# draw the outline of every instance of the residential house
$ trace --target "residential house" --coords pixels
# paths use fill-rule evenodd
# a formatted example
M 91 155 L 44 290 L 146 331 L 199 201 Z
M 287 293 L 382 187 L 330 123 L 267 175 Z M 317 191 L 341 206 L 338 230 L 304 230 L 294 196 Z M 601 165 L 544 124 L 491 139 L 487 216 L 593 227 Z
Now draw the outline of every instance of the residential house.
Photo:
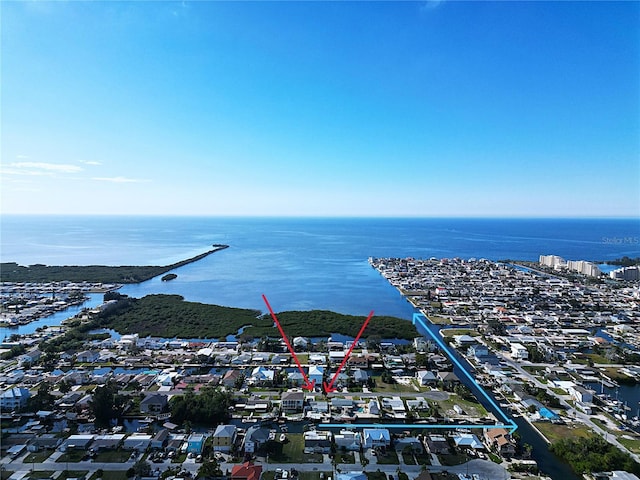
M 310 365 L 308 373 L 308 378 L 310 382 L 315 382 L 316 385 L 322 385 L 324 373 L 324 367 L 317 365 Z
M 112 375 L 112 369 L 109 367 L 100 367 L 94 369 L 91 373 L 91 381 L 99 385 L 105 385 L 109 379 Z
M 201 454 L 204 448 L 204 445 L 206 438 L 204 434 L 196 433 L 191 433 L 187 439 L 187 453 Z
M 464 448 L 476 450 L 484 450 L 485 446 L 478 438 L 475 434 L 465 433 L 456 433 L 452 438 L 456 447 L 460 448 Z
M 45 450 L 54 450 L 62 443 L 62 439 L 57 435 L 53 433 L 43 434 L 38 436 L 32 440 L 26 448 L 31 452 L 37 452 Z
M 406 411 L 404 403 L 399 395 L 392 397 L 386 397 L 382 398 L 382 405 L 384 409 L 391 411 L 396 418 L 403 418 Z
M 304 377 L 300 371 L 297 370 L 289 373 L 288 372 L 287 379 L 290 385 L 295 386 L 302 386 L 304 383 Z
M 161 394 L 148 394 L 140 403 L 140 412 L 146 414 L 151 414 L 156 415 L 164 411 L 168 403 L 168 396 Z
M 91 448 L 96 451 L 105 450 L 114 450 L 118 448 L 123 441 L 126 436 L 125 434 L 106 434 L 102 435 L 96 435 L 92 444 L 91 443 Z
M 231 480 L 259 480 L 261 476 L 263 467 L 260 465 L 255 465 L 250 462 L 246 462 L 239 465 L 233 465 L 231 472 Z
M 168 429 L 164 428 L 156 433 L 152 439 L 150 445 L 152 449 L 160 450 L 164 449 L 168 442 L 170 434 Z
M 304 453 L 330 453 L 332 441 L 332 434 L 328 431 L 311 430 L 303 433 L 304 443 Z
M 584 388 L 583 386 L 576 385 L 569 388 L 569 392 L 577 402 L 584 403 L 593 403 L 593 392 Z
M 257 425 L 255 425 L 248 428 L 245 435 L 244 443 L 243 448 L 246 453 L 253 453 L 257 451 L 262 445 L 268 441 L 269 437 L 269 429 L 261 427 Z
M 361 355 L 353 355 L 348 358 L 347 363 L 349 367 L 366 369 L 369 365 L 369 360 L 367 356 L 359 354 Z
M 234 425 L 218 425 L 212 437 L 212 447 L 214 451 L 218 451 L 227 452 L 231 451 L 233 446 L 235 443 L 237 435 L 237 427 Z
M 40 350 L 38 348 L 34 348 L 25 353 L 26 354 L 21 355 L 19 359 L 21 363 L 29 365 L 31 365 L 38 361 L 42 354 Z
M 233 388 L 239 380 L 240 378 L 244 378 L 244 374 L 239 370 L 235 369 L 231 369 L 226 372 L 223 377 L 221 383 L 226 387 Z
M 484 430 L 484 439 L 489 449 L 504 457 L 512 457 L 515 453 L 515 446 L 507 430 L 502 428 L 494 428 Z
M 248 379 L 250 383 L 257 385 L 261 385 L 270 384 L 273 382 L 275 374 L 274 370 L 268 369 L 262 366 L 258 366 L 253 369 Z
M 30 393 L 28 389 L 23 387 L 13 387 L 3 392 L 0 396 L 0 410 L 15 410 L 24 407 L 27 403 L 30 396 Z
M 355 382 L 359 384 L 363 384 L 367 383 L 369 379 L 369 375 L 368 374 L 365 370 L 357 369 L 353 372 L 353 378 Z
M 89 446 L 93 441 L 95 437 L 91 434 L 73 434 L 68 437 L 63 443 L 60 447 L 60 451 L 75 450 L 87 450 Z
M 87 351 L 83 351 L 76 354 L 76 361 L 82 363 L 92 363 L 96 362 L 100 358 L 100 354 L 98 352 L 90 350 L 85 350 Z
M 309 340 L 303 337 L 295 337 L 293 340 L 293 346 L 296 352 L 297 351 L 305 351 L 308 349 L 309 345 Z
M 420 370 L 415 373 L 415 377 L 417 380 L 419 385 L 424 387 L 427 386 L 436 385 L 438 381 L 437 376 L 431 371 L 424 370 Z
M 388 429 L 368 428 L 364 428 L 362 432 L 362 444 L 364 448 L 369 448 L 386 447 L 390 446 L 391 442 L 390 434 Z
M 439 371 L 437 374 L 438 380 L 443 383 L 444 389 L 452 389 L 456 385 L 460 384 L 460 380 L 454 372 L 450 371 Z
M 352 451 L 360 451 L 361 438 L 360 433 L 349 430 L 341 430 L 339 434 L 334 434 L 334 441 L 338 449 L 343 447 L 347 450 Z
M 283 392 L 281 399 L 281 409 L 285 412 L 297 412 L 302 411 L 304 403 L 304 392 L 293 392 Z
M 148 434 L 144 434 L 136 432 L 132 434 L 128 437 L 124 439 L 122 447 L 125 450 L 134 450 L 140 452 L 145 452 L 150 445 L 152 440 L 152 436 Z
M 435 454 L 450 454 L 450 447 L 448 442 L 445 436 L 438 434 L 431 434 L 425 436 L 424 440 L 426 443 L 426 447 L 430 453 Z
M 327 359 L 325 355 L 311 353 L 309 356 L 309 364 L 317 364 L 322 365 L 326 363 Z
M 380 415 L 380 405 L 377 399 L 371 399 L 368 404 L 368 410 L 369 414 L 374 415 Z

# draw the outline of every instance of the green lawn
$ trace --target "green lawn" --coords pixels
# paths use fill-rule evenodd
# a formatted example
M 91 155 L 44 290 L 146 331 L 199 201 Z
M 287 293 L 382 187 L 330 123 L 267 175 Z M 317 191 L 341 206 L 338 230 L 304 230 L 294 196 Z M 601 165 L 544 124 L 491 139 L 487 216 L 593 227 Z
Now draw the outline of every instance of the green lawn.
M 396 383 L 390 384 L 385 383 L 381 380 L 381 376 L 373 376 L 376 382 L 376 386 L 373 390 L 374 392 L 381 393 L 409 392 L 416 392 L 415 388 L 411 385 L 405 385 Z
M 640 453 L 640 439 L 636 438 L 635 439 L 625 438 L 621 436 L 616 439 L 630 451 L 634 453 Z
M 57 478 L 57 480 L 66 480 L 70 478 L 82 479 L 86 478 L 85 477 L 88 473 L 88 471 L 83 471 L 65 470 L 61 472 L 61 473 Z
M 431 463 L 431 459 L 430 455 L 425 452 L 418 454 L 414 454 L 414 456 L 417 461 L 419 465 L 430 465 Z
M 380 471 L 375 471 L 377 472 L 365 472 L 366 475 L 368 480 L 387 480 L 387 477 L 385 473 Z
M 465 416 L 478 417 L 476 418 L 484 417 L 488 414 L 487 410 L 480 404 L 466 400 L 454 393 L 450 393 L 448 400 L 436 401 L 438 404 L 443 414 L 448 410 L 452 410 L 454 405 L 458 405 L 464 410 Z
M 455 454 L 453 455 L 449 454 L 447 455 L 440 455 L 438 456 L 440 460 L 442 465 L 451 466 L 460 465 L 466 463 L 471 459 L 465 454 Z
M 416 463 L 416 461 L 413 454 L 412 453 L 408 453 L 402 452 L 401 454 L 403 458 L 404 463 L 408 465 L 415 465 Z
M 102 480 L 127 480 L 126 471 L 103 471 Z M 95 471 L 88 480 L 98 480 Z
M 28 476 L 29 478 L 40 479 L 49 479 L 56 472 L 47 470 L 45 471 L 34 471 L 29 473 Z
M 479 333 L 475 329 L 463 328 L 452 328 L 450 329 L 444 329 L 440 331 L 441 335 L 445 338 L 452 337 L 460 335 L 479 336 Z
M 433 323 L 435 324 L 442 325 L 448 325 L 452 323 L 451 319 L 449 318 L 444 317 L 436 315 L 428 315 L 429 320 Z
M 53 452 L 49 450 L 46 450 L 46 451 L 34 453 L 29 454 L 22 462 L 26 464 L 31 463 L 41 463 L 45 461 Z
M 105 450 L 98 453 L 97 454 L 93 462 L 108 463 L 125 463 L 129 458 L 132 452 L 123 450 L 117 449 L 115 450 Z
M 269 455 L 269 463 L 321 463 L 323 459 L 322 454 L 304 454 L 304 440 L 302 434 L 289 434 L 287 437 L 289 441 L 283 444 L 282 453 L 281 455 Z
M 349 452 L 347 453 L 336 453 L 335 457 L 336 463 L 341 464 L 339 463 L 346 464 L 355 464 L 355 457 L 353 453 Z
M 535 422 L 534 426 L 552 443 L 565 438 L 576 438 L 581 437 L 586 438 L 594 435 L 593 431 L 584 425 L 574 426 L 554 424 L 549 422 Z
M 324 473 L 324 478 L 327 479 L 332 476 L 332 472 L 331 472 L 330 472 L 308 471 L 310 472 L 299 472 L 299 480 L 320 480 L 320 473 Z
M 86 454 L 88 453 L 84 450 L 68 450 L 55 461 L 58 463 L 73 463 L 81 461 Z
M 377 464 L 388 464 L 395 465 L 399 464 L 398 456 L 395 450 L 387 450 L 384 455 L 379 452 L 377 454 Z

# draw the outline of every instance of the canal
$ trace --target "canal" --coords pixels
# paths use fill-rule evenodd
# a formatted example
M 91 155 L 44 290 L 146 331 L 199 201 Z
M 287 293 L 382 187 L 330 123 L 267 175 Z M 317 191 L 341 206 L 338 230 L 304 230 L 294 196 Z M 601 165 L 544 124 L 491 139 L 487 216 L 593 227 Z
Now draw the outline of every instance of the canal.
M 522 443 L 532 445 L 532 457 L 537 463 L 540 470 L 555 480 L 582 480 L 569 465 L 550 451 L 544 438 L 524 419 L 520 417 L 507 417 L 515 421 L 518 427 L 516 432 L 521 438 Z M 454 366 L 454 372 L 464 385 L 470 389 L 483 407 L 494 414 L 500 423 L 508 415 L 495 407 L 500 404 L 491 391 L 486 389 L 481 391 L 479 386 L 468 377 L 474 377 L 474 368 L 454 348 L 447 348 L 447 353 L 455 359 L 460 366 Z M 427 321 L 426 325 L 432 335 L 440 337 L 439 326 Z M 460 367 L 464 368 L 466 373 L 460 371 Z

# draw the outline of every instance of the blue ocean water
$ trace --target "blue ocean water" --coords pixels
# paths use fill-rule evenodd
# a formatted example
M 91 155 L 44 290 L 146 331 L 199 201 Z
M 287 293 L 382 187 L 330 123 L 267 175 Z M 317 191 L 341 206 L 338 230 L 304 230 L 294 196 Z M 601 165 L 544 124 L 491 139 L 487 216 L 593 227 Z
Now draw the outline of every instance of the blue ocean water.
M 176 270 L 178 278 L 167 283 L 157 279 L 123 287 L 122 292 L 137 297 L 152 293 L 179 294 L 192 301 L 266 310 L 261 295 L 265 293 L 275 311 L 290 310 L 329 309 L 350 314 L 365 315 L 372 310 L 377 314 L 411 318 L 414 309 L 367 263 L 368 257 L 445 257 L 536 260 L 540 254 L 557 254 L 568 259 L 609 260 L 625 256 L 640 256 L 640 219 L 439 219 L 391 218 L 249 218 L 105 216 L 101 217 L 67 216 L 5 216 L 0 217 L 2 262 L 14 261 L 24 265 L 39 263 L 54 265 L 166 265 L 202 253 L 215 243 L 226 243 L 231 247 Z

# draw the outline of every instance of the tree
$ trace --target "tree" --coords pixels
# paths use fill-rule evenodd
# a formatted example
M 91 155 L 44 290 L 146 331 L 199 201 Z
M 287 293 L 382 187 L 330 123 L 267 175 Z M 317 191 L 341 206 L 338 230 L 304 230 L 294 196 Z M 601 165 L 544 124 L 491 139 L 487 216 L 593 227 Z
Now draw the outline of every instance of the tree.
M 205 461 L 200 467 L 196 475 L 196 479 L 209 479 L 218 477 L 222 476 L 222 472 L 217 461 L 214 459 Z
M 123 407 L 123 397 L 117 394 L 117 385 L 111 381 L 103 386 L 97 387 L 90 402 L 90 407 L 95 419 L 96 426 L 103 428 L 109 427 L 112 419 L 121 417 Z
M 146 461 L 142 460 L 138 460 L 134 465 L 133 468 L 135 475 L 139 476 L 140 477 L 146 477 L 150 476 L 151 472 L 151 467 Z
M 49 410 L 53 409 L 54 405 L 55 397 L 51 393 L 51 385 L 47 382 L 42 382 L 38 388 L 37 395 L 30 397 L 27 402 L 26 410 L 34 412 L 41 410 Z
M 58 385 L 58 388 L 61 393 L 65 394 L 71 391 L 71 384 L 70 382 L 66 380 L 62 380 Z
M 232 398 L 230 392 L 225 392 L 218 388 L 208 387 L 203 387 L 197 396 L 193 391 L 188 391 L 183 395 L 173 397 L 170 402 L 170 408 L 173 420 L 177 423 L 182 423 L 186 421 L 196 422 L 201 424 L 216 425 L 227 421 L 229 417 L 229 408 L 232 404 Z

